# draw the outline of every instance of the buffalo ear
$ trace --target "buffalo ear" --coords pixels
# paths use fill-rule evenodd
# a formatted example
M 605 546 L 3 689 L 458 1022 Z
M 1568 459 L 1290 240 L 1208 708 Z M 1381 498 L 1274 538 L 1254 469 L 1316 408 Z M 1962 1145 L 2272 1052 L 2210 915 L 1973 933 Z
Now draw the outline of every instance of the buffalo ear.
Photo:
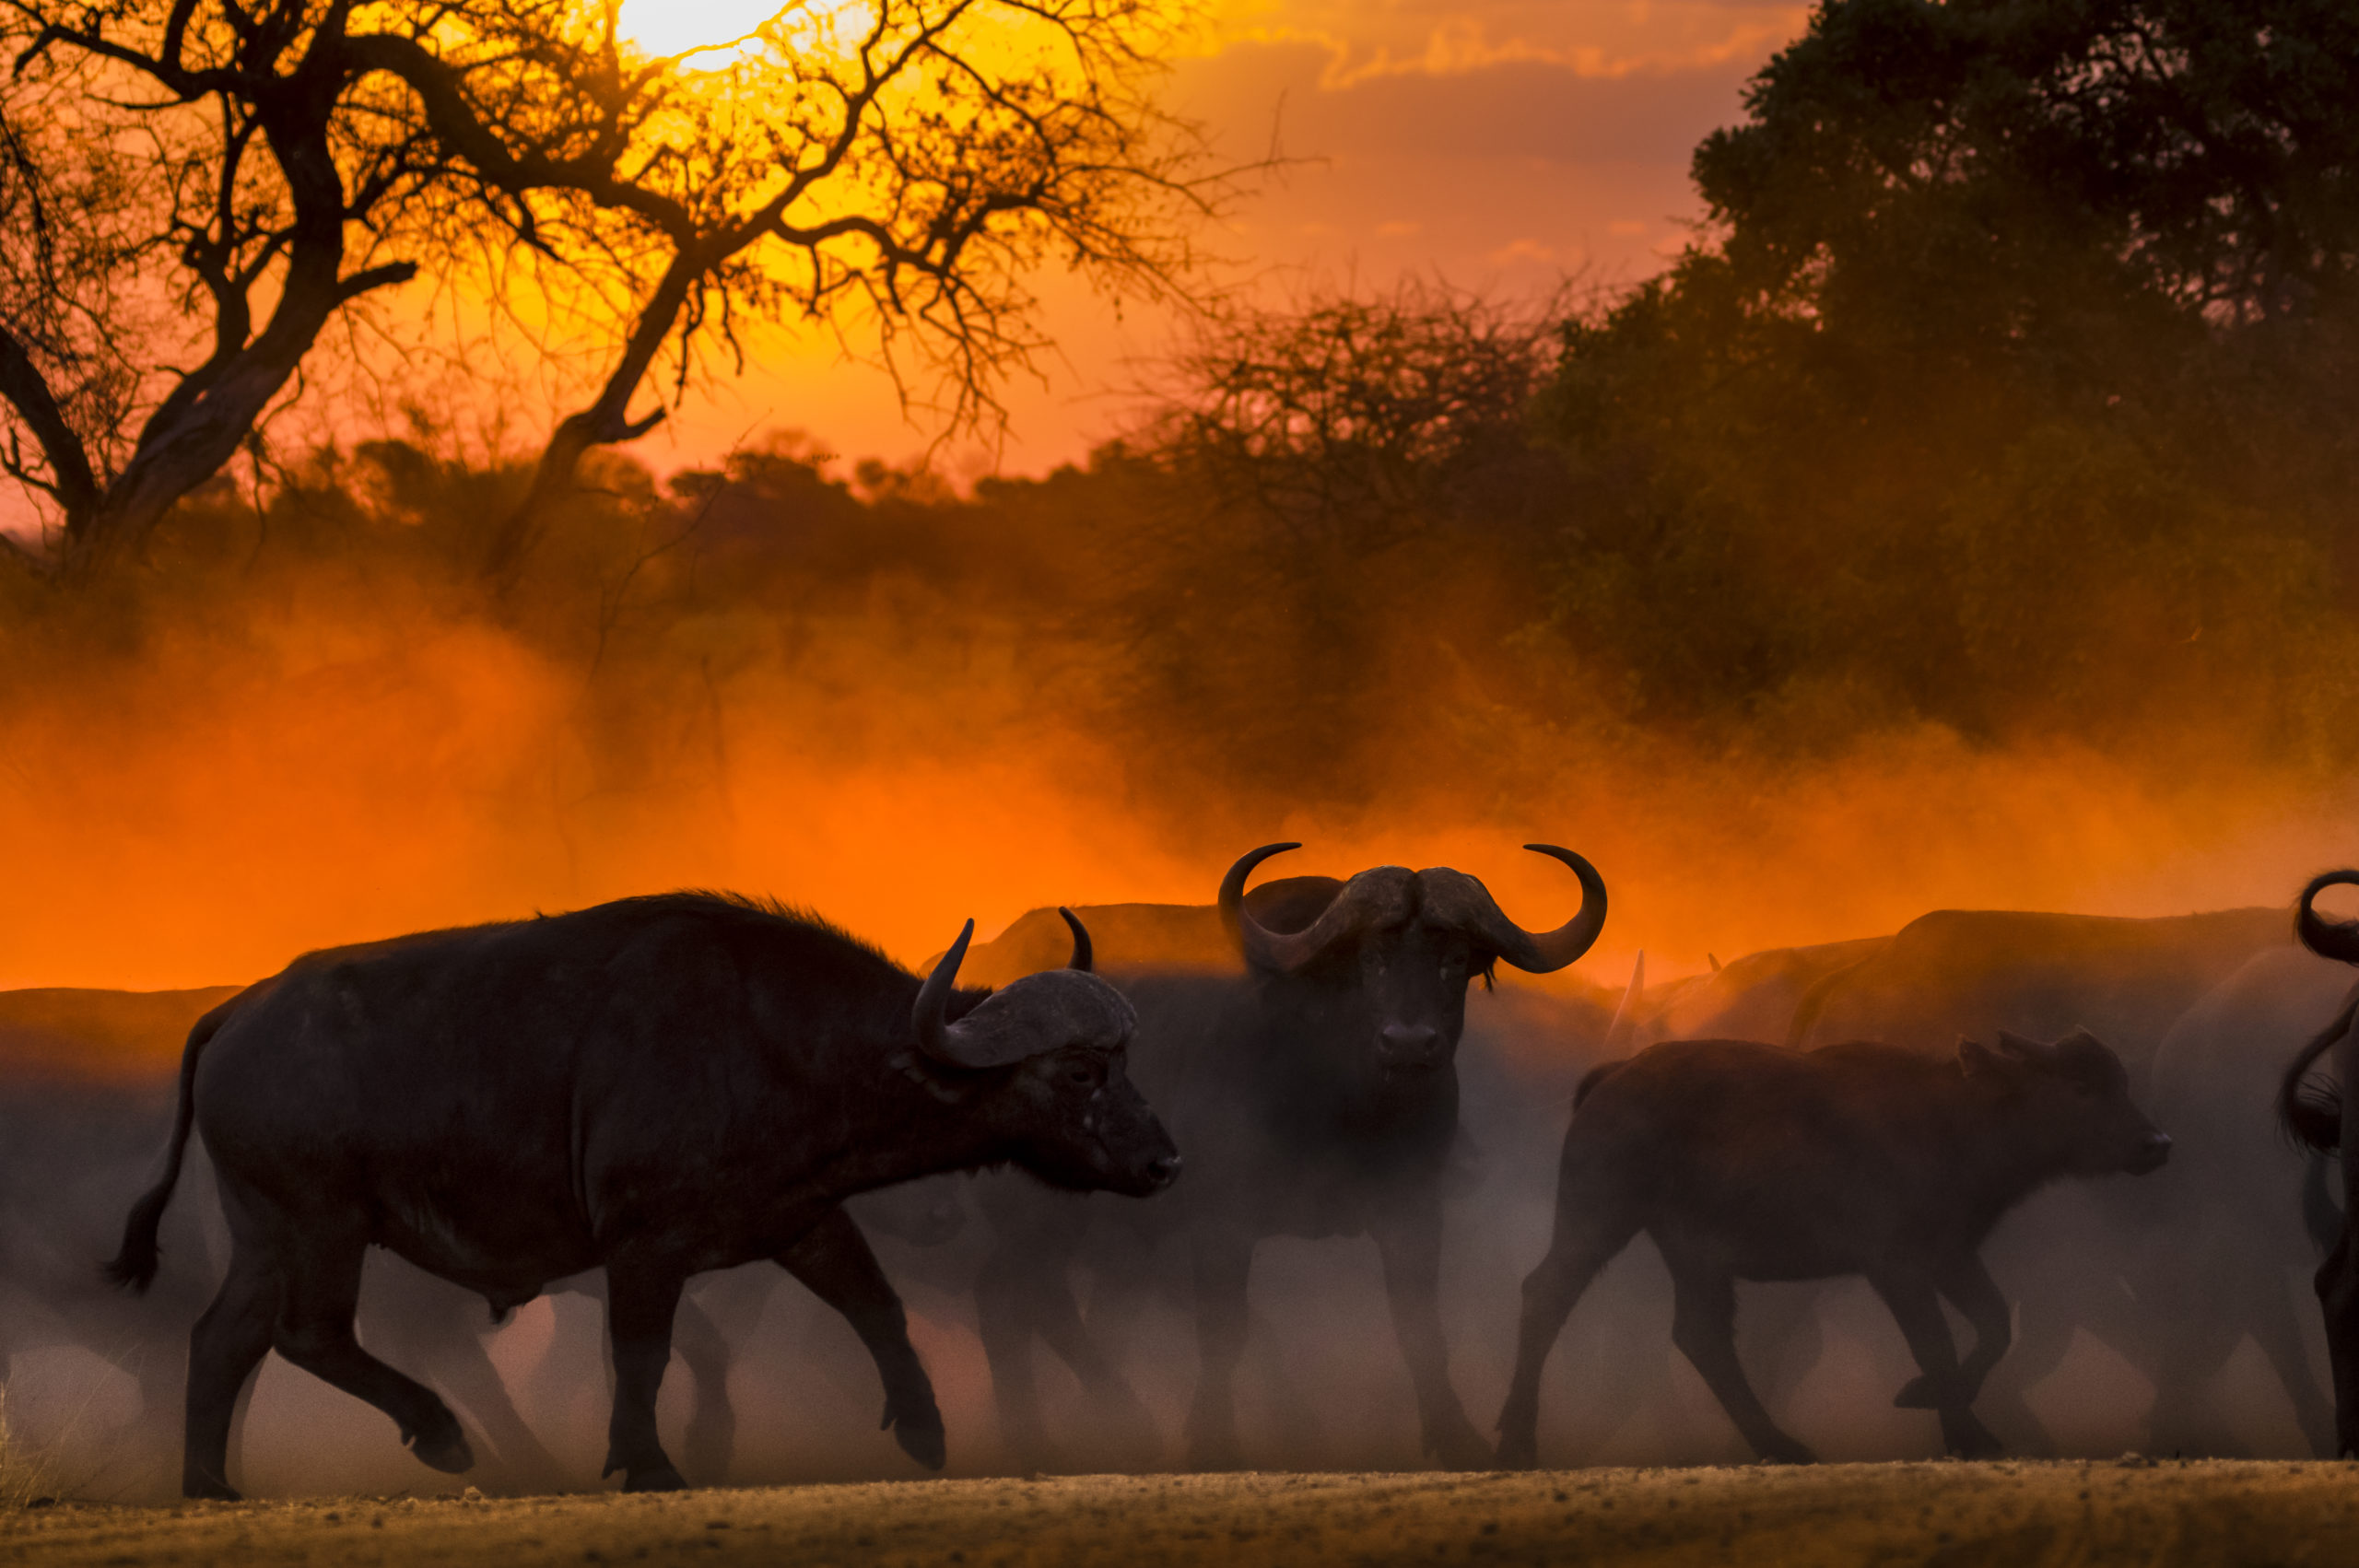
M 1975 1041 L 1961 1037 L 1958 1047 L 1958 1059 L 1962 1073 L 1969 1082 L 2011 1082 L 2015 1073 L 2007 1061 L 1995 1052 Z

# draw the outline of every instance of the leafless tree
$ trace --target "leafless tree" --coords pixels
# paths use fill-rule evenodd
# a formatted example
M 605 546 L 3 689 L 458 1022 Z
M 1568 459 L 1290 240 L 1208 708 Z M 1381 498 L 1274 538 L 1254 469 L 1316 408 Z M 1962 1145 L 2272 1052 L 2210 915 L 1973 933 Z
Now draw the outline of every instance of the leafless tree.
M 955 423 L 989 420 L 1000 380 L 1040 348 L 1028 272 L 1061 260 L 1107 287 L 1167 296 L 1189 275 L 1191 223 L 1222 190 L 1190 127 L 1157 110 L 1151 94 L 1175 13 L 1159 0 L 799 0 L 745 39 L 680 56 L 651 56 L 624 35 L 616 0 L 0 0 L 16 67 L 0 104 L 0 393 L 6 403 L 6 469 L 53 503 L 54 562 L 88 570 L 135 554 L 175 500 L 219 471 L 277 401 L 340 310 L 423 274 L 493 290 L 515 320 L 587 324 L 614 345 L 593 396 L 554 428 L 525 505 L 487 531 L 486 568 L 509 574 L 588 450 L 643 435 L 716 350 L 740 356 L 750 322 L 784 320 L 863 334 Z M 652 406 L 630 409 L 660 374 Z

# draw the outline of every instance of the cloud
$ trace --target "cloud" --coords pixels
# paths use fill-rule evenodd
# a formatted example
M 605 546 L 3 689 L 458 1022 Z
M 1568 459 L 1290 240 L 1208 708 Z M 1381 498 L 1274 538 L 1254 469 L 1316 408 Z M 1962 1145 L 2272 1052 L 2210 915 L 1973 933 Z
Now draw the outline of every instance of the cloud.
M 1182 67 L 1174 99 L 1181 110 L 1228 134 L 1235 152 L 1260 151 L 1273 137 L 1285 155 L 1304 159 L 1380 158 L 1534 159 L 1565 164 L 1652 163 L 1684 170 L 1698 139 L 1740 116 L 1740 89 L 1755 64 L 1750 59 L 1667 75 L 1587 76 L 1576 65 L 1535 59 L 1509 60 L 1453 74 L 1417 72 L 1361 75 L 1342 88 L 1322 85 L 1330 58 L 1316 43 L 1294 42 L 1243 44 Z
M 1558 260 L 1559 253 L 1556 248 L 1529 237 L 1518 239 L 1490 253 L 1486 259 L 1497 265 L 1510 265 L 1520 263 L 1549 263 Z
M 1323 52 L 1320 86 L 1331 92 L 1386 76 L 1466 76 L 1505 64 L 1547 64 L 1592 78 L 1674 74 L 1756 60 L 1803 29 L 1809 6 L 1773 0 L 1648 0 L 1622 6 L 1567 5 L 1561 0 L 1453 0 L 1375 6 L 1363 0 L 1226 0 L 1202 38 L 1215 49 L 1305 44 Z

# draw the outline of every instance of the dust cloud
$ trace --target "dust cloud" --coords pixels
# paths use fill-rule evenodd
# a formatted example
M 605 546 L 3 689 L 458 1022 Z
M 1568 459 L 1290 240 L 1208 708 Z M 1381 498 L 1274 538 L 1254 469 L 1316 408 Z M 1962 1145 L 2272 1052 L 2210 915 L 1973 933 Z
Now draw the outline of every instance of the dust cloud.
M 1279 752 L 1240 778 L 1219 768 L 1223 732 L 1145 695 L 1135 592 L 1123 632 L 1083 592 L 1044 609 L 988 592 L 1039 541 L 966 538 L 957 573 L 924 558 L 942 540 L 921 530 L 839 563 L 735 584 L 728 550 L 663 552 L 636 537 L 520 602 L 379 551 L 266 551 L 143 587 L 100 611 L 34 605 L 7 632 L 17 676 L 0 696 L 0 987 L 153 990 L 241 984 L 317 947 L 683 886 L 723 887 L 811 907 L 914 965 L 974 916 L 986 935 L 1043 904 L 1208 903 L 1223 868 L 1256 843 L 1303 840 L 1274 873 L 1444 863 L 1478 874 L 1525 925 L 1561 921 L 1577 892 L 1527 840 L 1573 847 L 1602 868 L 1614 899 L 1604 941 L 1574 972 L 1475 999 L 1461 1067 L 1481 1185 L 1452 1207 L 1444 1289 L 1456 1378 L 1476 1424 L 1487 1427 L 1511 1363 L 1518 1282 L 1543 1249 L 1566 1102 L 1601 1047 L 1596 999 L 1618 993 L 1641 949 L 1657 984 L 1755 950 L 1881 935 L 1941 907 L 2145 915 L 2284 902 L 2311 871 L 2359 858 L 2349 789 L 2336 774 L 2178 734 L 2151 748 L 1973 741 L 1932 726 L 1889 727 L 1806 752 L 1755 755 L 1520 706 L 1464 657 L 1481 627 L 1426 617 L 1350 694 L 1347 748 L 1299 771 Z M 13 1056 L 12 1122 L 45 1121 L 84 1161 L 72 1203 L 54 1200 L 54 1166 L 9 1176 L 9 1431 L 77 1494 L 147 1497 L 173 1490 L 180 1347 L 222 1258 L 201 1185 L 156 1297 L 100 1311 L 88 1275 L 161 1140 L 175 1029 L 147 1035 L 149 1076 Z M 849 1328 L 774 1270 L 750 1269 L 700 1288 L 732 1352 L 724 1377 L 704 1388 L 676 1362 L 662 1410 L 693 1479 L 745 1482 L 903 1477 L 912 1469 L 877 1426 L 875 1379 Z M 1414 1412 L 1367 1243 L 1276 1241 L 1256 1257 L 1254 1345 L 1239 1387 L 1246 1448 L 1256 1463 L 1328 1469 L 1417 1467 Z M 492 1331 L 477 1301 L 413 1280 L 396 1331 L 462 1410 L 495 1490 L 595 1485 L 607 1385 L 593 1300 L 557 1293 Z M 1747 1456 L 1668 1338 L 1669 1284 L 1644 1242 L 1617 1262 L 1578 1313 L 1551 1369 L 1542 1449 L 1547 1463 L 1724 1462 Z M 1939 1446 L 1931 1416 L 1890 1408 L 1910 1369 L 1894 1328 L 1861 1286 L 1748 1290 L 1744 1313 L 1790 1328 L 1747 1340 L 1748 1361 L 1794 1429 L 1829 1458 L 1927 1457 Z M 258 1493 L 456 1490 L 406 1457 L 383 1418 L 273 1361 L 244 1422 L 243 1476 Z M 991 1233 L 962 1178 L 960 1234 L 930 1246 L 879 1240 L 941 1395 L 956 1474 L 992 1474 L 1015 1462 L 998 1436 L 969 1289 Z M 1184 1250 L 1171 1244 L 1131 1281 L 1076 1280 L 1156 1420 L 1159 1441 L 1123 1464 L 1174 1465 L 1195 1364 Z M 2116 1347 L 2071 1327 L 2001 1435 L 2044 1451 L 2113 1453 L 2146 1445 L 2154 1386 Z M 2233 1439 L 2253 1453 L 2306 1452 L 2294 1410 L 2246 1345 L 2219 1375 Z M 1048 1424 L 1071 1466 L 1105 1468 L 1102 1415 L 1044 1354 Z M 2056 1268 L 2077 1198 L 2061 1188 L 2036 1199 L 2001 1237 L 2017 1270 Z M 471 1406 L 433 1345 L 499 1372 Z M 1286 687 L 1306 731 L 1331 735 L 1338 715 Z M 2281 1283 L 2318 1337 L 2292 1263 Z

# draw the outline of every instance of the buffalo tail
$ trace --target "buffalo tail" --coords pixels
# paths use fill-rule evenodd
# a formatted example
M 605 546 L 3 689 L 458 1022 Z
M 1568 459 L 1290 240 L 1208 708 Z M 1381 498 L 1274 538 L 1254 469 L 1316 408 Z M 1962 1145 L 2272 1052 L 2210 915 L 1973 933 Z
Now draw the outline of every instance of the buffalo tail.
M 2353 991 L 2330 1024 L 2304 1047 L 2284 1072 L 2278 1094 L 2278 1115 L 2282 1126 L 2299 1146 L 2331 1154 L 2340 1149 L 2341 1139 L 2341 1092 L 2339 1086 L 2310 1080 L 2307 1075 L 2316 1060 L 2348 1033 L 2359 1006 L 2359 989 Z
M 158 1228 L 182 1169 L 194 1114 L 194 1082 L 201 1050 L 249 993 L 242 992 L 204 1015 L 192 1029 L 185 1047 L 180 1071 L 174 1122 L 162 1174 L 158 1182 L 135 1201 L 126 1219 L 122 1245 L 118 1254 L 101 1267 L 105 1279 L 115 1287 L 141 1294 L 150 1286 L 159 1266 Z

